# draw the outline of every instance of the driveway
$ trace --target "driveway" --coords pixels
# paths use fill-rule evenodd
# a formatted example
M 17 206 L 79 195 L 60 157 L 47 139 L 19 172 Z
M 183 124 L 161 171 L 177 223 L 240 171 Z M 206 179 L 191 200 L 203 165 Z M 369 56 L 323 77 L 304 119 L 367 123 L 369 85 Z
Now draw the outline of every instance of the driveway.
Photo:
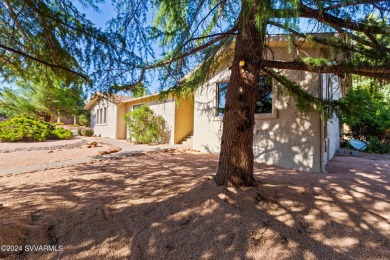
M 0 143 L 0 175 L 39 171 L 63 167 L 102 160 L 108 158 L 120 158 L 131 154 L 140 153 L 148 151 L 155 151 L 173 148 L 188 148 L 181 145 L 135 145 L 123 140 L 115 140 L 110 138 L 92 137 L 82 137 L 76 136 L 70 140 L 59 140 L 40 142 L 18 143 Z M 120 148 L 119 152 L 102 155 L 99 153 L 108 151 L 114 148 Z M 97 142 L 97 147 L 88 147 L 88 143 Z

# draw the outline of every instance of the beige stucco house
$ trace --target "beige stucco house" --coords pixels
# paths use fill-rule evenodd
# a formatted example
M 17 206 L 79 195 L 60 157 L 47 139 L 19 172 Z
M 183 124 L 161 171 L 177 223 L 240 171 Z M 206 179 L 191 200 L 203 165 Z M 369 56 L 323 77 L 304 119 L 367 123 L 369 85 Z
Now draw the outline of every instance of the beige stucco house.
M 339 121 L 336 115 L 325 121 L 323 113 L 316 113 L 302 114 L 297 109 L 293 100 L 284 93 L 282 87 L 265 77 L 261 80 L 265 91 L 257 103 L 256 108 L 253 149 L 256 161 L 300 170 L 318 172 L 324 170 L 326 164 L 339 148 L 340 138 Z M 222 64 L 203 85 L 198 87 L 194 94 L 193 99 L 180 102 L 173 97 L 160 102 L 157 94 L 135 99 L 119 100 L 114 104 L 102 99 L 92 99 L 85 108 L 91 110 L 91 126 L 95 129 L 95 134 L 124 140 L 127 137 L 123 119 L 123 115 L 141 104 L 147 104 L 158 114 L 163 116 L 171 130 L 170 143 L 175 144 L 179 143 L 187 136 L 193 133 L 193 148 L 200 151 L 218 153 L 220 149 L 220 140 L 222 132 L 222 124 L 224 101 L 224 94 L 230 75 L 230 64 Z M 288 70 L 280 72 L 289 79 L 299 83 L 307 91 L 325 99 L 339 99 L 344 92 L 338 76 L 331 74 L 322 74 Z M 284 36 L 273 36 L 268 39 L 269 51 L 268 55 L 276 60 L 290 61 L 305 57 L 328 57 L 332 55 L 331 51 L 319 46 L 313 47 L 304 41 L 288 52 L 287 43 Z M 98 120 L 101 115 L 103 120 Z
M 165 121 L 168 134 L 168 143 L 173 144 L 178 144 L 188 137 L 192 135 L 194 118 L 194 108 L 192 98 L 184 99 L 179 99 L 170 95 L 166 100 L 160 101 L 157 94 L 136 98 L 117 95 L 106 96 L 100 93 L 96 93 L 90 100 L 84 108 L 91 111 L 90 127 L 93 128 L 95 136 L 108 137 L 118 139 L 130 139 L 130 134 L 124 120 L 124 115 L 142 105 L 147 105 L 153 110 L 155 114 L 163 117 Z

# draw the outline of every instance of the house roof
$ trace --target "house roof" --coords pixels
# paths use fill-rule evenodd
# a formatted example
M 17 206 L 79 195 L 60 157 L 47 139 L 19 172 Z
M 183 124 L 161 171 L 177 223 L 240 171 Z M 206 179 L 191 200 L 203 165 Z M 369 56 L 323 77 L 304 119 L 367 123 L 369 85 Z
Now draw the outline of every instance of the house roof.
M 133 97 L 121 95 L 114 94 L 110 94 L 98 92 L 96 92 L 90 99 L 84 107 L 85 110 L 89 110 L 93 107 L 95 103 L 101 99 L 106 99 L 112 102 L 117 104 L 121 103 L 134 99 Z
M 104 93 L 96 92 L 84 107 L 85 110 L 89 110 L 93 107 L 95 103 L 101 99 L 105 98 L 118 105 L 118 104 L 127 103 L 125 104 L 140 102 L 145 101 L 156 100 L 158 97 L 160 93 L 153 94 L 136 98 L 132 98 L 134 97 L 120 95 L 112 94 L 109 95 Z

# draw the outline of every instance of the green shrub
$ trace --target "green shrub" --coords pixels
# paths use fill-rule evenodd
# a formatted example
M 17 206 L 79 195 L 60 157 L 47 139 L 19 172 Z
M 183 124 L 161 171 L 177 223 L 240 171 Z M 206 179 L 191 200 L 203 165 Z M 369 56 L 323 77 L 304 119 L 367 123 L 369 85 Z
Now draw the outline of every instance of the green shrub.
M 163 143 L 167 141 L 167 133 L 165 125 L 165 121 L 162 116 L 156 116 L 152 110 L 148 106 L 144 105 L 137 109 L 125 115 L 125 120 L 128 126 L 130 136 L 132 141 L 137 144 L 150 144 Z
M 82 127 L 84 128 L 80 128 L 79 127 L 80 131 L 79 130 L 77 131 L 81 133 L 78 135 L 90 137 L 94 135 L 94 133 L 93 129 L 89 128 Z
M 348 91 L 343 101 L 342 101 L 347 109 L 343 114 L 343 122 L 347 124 L 350 127 L 352 135 L 355 139 L 369 140 L 373 138 L 377 138 L 380 140 L 386 139 L 386 134 L 390 127 L 390 108 L 389 103 L 384 93 L 383 93 L 373 86 L 362 85 Z
M 52 131 L 50 135 L 50 139 L 71 139 L 72 135 L 73 135 L 71 131 L 63 128 L 56 128 L 56 129 Z
M 15 117 L 11 119 L 0 123 L 0 141 L 8 141 L 12 142 L 19 141 L 43 141 L 47 139 L 52 131 L 56 128 L 51 124 L 30 116 L 24 114 Z
M 21 141 L 25 142 L 30 141 L 43 141 L 47 139 L 70 139 L 72 136 L 72 132 L 63 128 L 57 128 L 52 124 L 24 114 L 22 114 L 11 119 L 0 123 L 0 141 L 5 142 L 14 142 Z
M 82 126 L 89 126 L 89 115 L 87 115 L 83 114 L 79 116 L 79 124 Z
M 86 127 L 79 126 L 77 129 L 77 134 L 80 136 L 82 136 L 82 133 L 81 132 L 83 128 L 84 128 Z
M 390 153 L 390 143 L 387 143 L 375 137 L 373 137 L 369 139 L 369 143 L 367 147 L 367 152 L 377 153 L 381 153 L 385 154 Z

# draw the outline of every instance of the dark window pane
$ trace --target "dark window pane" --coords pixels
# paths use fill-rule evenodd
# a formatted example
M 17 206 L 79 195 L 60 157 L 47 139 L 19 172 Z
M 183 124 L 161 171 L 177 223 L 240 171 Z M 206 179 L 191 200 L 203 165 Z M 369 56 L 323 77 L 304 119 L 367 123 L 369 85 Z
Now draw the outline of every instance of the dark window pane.
M 260 75 L 258 91 L 258 98 L 256 102 L 255 112 L 256 114 L 267 113 L 272 113 L 272 79 L 266 75 Z M 218 100 L 217 104 L 218 116 L 224 115 L 223 114 L 226 102 L 226 93 L 228 85 L 228 82 L 224 82 L 217 85 L 218 89 Z
M 256 114 L 265 113 L 272 113 L 272 79 L 269 77 L 265 75 L 261 75 L 260 78 L 258 93 L 259 98 L 257 99 L 256 104 L 255 112 Z
M 218 83 L 218 102 L 217 106 L 218 110 L 218 116 L 219 116 L 223 115 L 224 107 L 225 109 L 226 99 L 226 93 L 228 85 L 228 82 Z
M 140 107 L 144 105 L 142 104 L 138 104 L 140 105 L 135 105 L 133 106 L 133 110 L 140 108 Z

